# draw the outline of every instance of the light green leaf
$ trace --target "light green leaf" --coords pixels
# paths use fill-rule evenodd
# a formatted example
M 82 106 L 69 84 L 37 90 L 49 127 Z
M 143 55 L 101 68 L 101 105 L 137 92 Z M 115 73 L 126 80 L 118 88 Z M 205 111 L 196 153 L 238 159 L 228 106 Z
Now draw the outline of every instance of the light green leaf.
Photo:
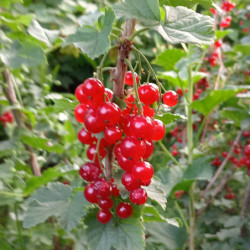
M 144 223 L 155 221 L 162 222 L 166 222 L 166 219 L 162 216 L 161 216 L 155 207 L 151 205 L 146 204 L 146 206 L 145 204 L 142 210 L 143 219 Z
M 178 6 L 184 6 L 190 8 L 192 8 L 194 5 L 199 4 L 203 6 L 208 8 L 209 7 L 212 5 L 212 0 L 184 0 L 186 1 L 180 0 L 161 0 L 161 3 L 167 5 L 175 7 Z
M 206 96 L 206 97 L 200 100 L 194 101 L 191 105 L 191 107 L 195 109 L 205 115 L 207 115 L 218 105 L 222 103 L 235 95 L 238 91 L 236 90 L 215 90 L 211 92 Z
M 47 46 L 51 46 L 58 36 L 59 35 L 59 31 L 57 30 L 49 30 L 42 27 L 41 28 L 40 24 L 35 20 L 34 19 L 28 29 L 28 33 L 32 36 L 41 41 L 44 42 Z
M 163 190 L 164 185 L 163 187 L 160 182 L 154 179 L 152 179 L 151 184 L 148 186 L 144 187 L 145 191 L 146 191 L 149 198 L 155 201 L 165 210 L 166 208 L 167 199 L 166 198 L 166 192 L 167 191 Z
M 51 183 L 46 187 L 38 189 L 36 193 L 29 198 L 26 203 L 28 207 L 24 215 L 23 228 L 30 228 L 34 226 L 47 220 L 51 216 L 55 216 L 58 221 L 65 230 L 69 231 L 75 227 L 79 223 L 81 218 L 85 215 L 85 211 L 87 203 L 81 191 L 72 196 L 72 190 L 70 186 L 59 183 Z
M 211 17 L 199 14 L 194 11 L 181 6 L 175 8 L 168 6 L 164 6 L 165 10 L 165 22 L 161 25 L 157 26 L 156 29 L 162 36 L 167 42 L 174 44 L 178 43 L 182 43 L 203 44 L 209 44 L 213 43 L 214 39 L 213 25 L 214 21 Z
M 180 59 L 181 58 L 187 54 L 182 50 L 174 48 L 173 49 L 169 49 L 165 51 L 158 55 L 156 59 L 151 63 L 156 64 L 162 67 L 166 70 L 168 71 L 170 70 L 174 70 L 175 66 L 175 65 Z
M 228 34 L 232 33 L 232 30 L 228 29 L 230 30 L 217 30 L 215 31 L 215 35 L 217 40 L 223 38 Z
M 143 230 L 144 228 L 139 219 L 133 216 L 127 219 L 120 219 L 114 222 L 113 218 L 108 224 L 101 224 L 97 221 L 96 217 L 96 213 L 88 216 L 85 221 L 88 227 L 86 231 L 87 235 L 88 242 L 90 249 L 101 250 L 108 250 L 112 249 L 121 250 L 127 249 L 140 250 L 144 250 L 145 243 L 144 240 L 144 234 Z
M 157 115 L 155 118 L 160 120 L 166 125 L 178 120 L 187 120 L 187 117 L 183 115 L 178 114 L 166 113 L 167 114 Z
M 235 125 L 239 127 L 241 126 L 241 121 L 249 117 L 249 116 L 248 112 L 242 109 L 232 108 L 224 108 L 220 113 L 221 117 L 225 118 L 226 119 L 234 121 Z
M 33 148 L 46 150 L 49 152 L 53 152 L 62 153 L 64 152 L 64 148 L 63 146 L 59 144 L 55 144 L 53 145 L 48 139 L 34 136 L 30 136 L 25 135 L 21 136 L 21 138 L 22 142 L 28 145 L 33 147 Z
M 158 0 L 136 0 L 138 1 L 130 0 L 126 0 L 125 2 L 121 3 L 117 3 L 111 7 L 114 9 L 114 10 L 117 17 L 124 17 L 128 19 L 129 18 L 133 19 L 134 18 L 151 25 L 159 23 L 161 18 L 159 4 Z
M 219 239 L 219 240 L 223 241 L 228 238 L 235 238 L 240 236 L 240 228 L 236 227 L 238 228 L 222 229 L 218 232 L 216 234 Z
M 237 45 L 233 47 L 234 51 L 239 52 L 241 52 L 244 56 L 246 55 L 250 55 L 250 45 L 237 44 Z
M 76 139 L 76 135 L 75 130 L 70 120 L 67 120 L 64 125 L 67 132 L 67 133 L 64 137 L 66 142 L 73 143 Z
M 74 110 L 77 105 L 77 102 L 76 101 L 74 102 L 67 98 L 64 98 L 60 99 L 55 99 L 53 100 L 54 104 L 54 105 L 55 112 L 62 112 L 68 110 Z
M 41 47 L 30 42 L 26 42 L 22 45 L 17 42 L 14 42 L 11 47 L 11 48 L 3 50 L 0 51 L 0 57 L 3 63 L 12 68 L 19 68 L 23 65 L 30 67 L 39 65 L 47 61 L 43 50 Z
M 109 37 L 115 17 L 114 13 L 111 9 L 107 9 L 109 10 L 106 10 L 105 15 L 103 21 L 103 27 L 100 31 L 96 28 L 91 26 L 85 26 L 81 27 L 77 30 L 75 34 L 70 35 L 64 42 L 63 44 L 64 46 L 72 44 L 76 46 L 74 47 L 80 48 L 82 52 L 86 54 L 92 59 L 93 59 L 105 53 L 106 50 L 110 44 Z

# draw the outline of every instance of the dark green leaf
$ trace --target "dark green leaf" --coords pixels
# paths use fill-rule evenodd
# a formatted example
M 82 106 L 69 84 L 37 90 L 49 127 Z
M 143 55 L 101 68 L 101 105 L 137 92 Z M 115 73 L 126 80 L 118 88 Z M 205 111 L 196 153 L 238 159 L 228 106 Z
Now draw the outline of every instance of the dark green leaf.
M 234 121 L 235 125 L 239 127 L 241 126 L 241 121 L 249 117 L 249 115 L 247 111 L 242 109 L 228 108 L 224 109 L 220 113 L 222 117 L 228 120 L 230 120 Z

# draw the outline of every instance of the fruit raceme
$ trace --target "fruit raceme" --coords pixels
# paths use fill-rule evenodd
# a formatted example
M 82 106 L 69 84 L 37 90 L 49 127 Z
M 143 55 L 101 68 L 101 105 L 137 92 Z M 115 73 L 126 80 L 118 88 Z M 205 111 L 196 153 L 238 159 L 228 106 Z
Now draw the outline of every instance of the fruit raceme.
M 75 93 L 76 97 L 80 103 L 75 110 L 75 119 L 84 126 L 78 133 L 78 138 L 81 143 L 88 145 L 87 154 L 88 161 L 80 167 L 79 172 L 80 176 L 88 183 L 85 188 L 84 193 L 86 200 L 98 206 L 100 210 L 97 214 L 97 219 L 104 224 L 109 222 L 113 215 L 123 219 L 128 218 L 133 214 L 133 207 L 131 203 L 138 205 L 142 205 L 146 203 L 148 195 L 142 186 L 149 186 L 154 173 L 153 166 L 145 160 L 150 157 L 154 149 L 153 141 L 158 141 L 164 138 L 165 134 L 165 125 L 159 120 L 153 118 L 154 114 L 154 109 L 150 106 L 161 99 L 161 94 L 157 85 L 152 83 L 142 84 L 138 89 L 138 94 L 140 102 L 144 105 L 141 113 L 135 103 L 136 97 L 132 94 L 128 95 L 125 99 L 127 105 L 125 109 L 121 110 L 115 103 L 111 102 L 113 92 L 105 88 L 102 82 L 95 78 L 89 78 L 77 87 Z M 108 147 L 113 147 L 117 164 L 120 168 L 120 171 L 124 171 L 121 182 L 128 194 L 130 201 L 122 201 L 119 190 L 113 179 L 109 180 L 105 174 L 104 158 Z M 178 100 L 178 95 L 173 91 L 168 91 L 163 94 L 163 102 L 170 107 L 176 106 Z M 125 79 L 125 83 L 130 86 L 133 86 L 132 72 L 127 72 Z M 138 74 L 135 81 L 139 82 Z

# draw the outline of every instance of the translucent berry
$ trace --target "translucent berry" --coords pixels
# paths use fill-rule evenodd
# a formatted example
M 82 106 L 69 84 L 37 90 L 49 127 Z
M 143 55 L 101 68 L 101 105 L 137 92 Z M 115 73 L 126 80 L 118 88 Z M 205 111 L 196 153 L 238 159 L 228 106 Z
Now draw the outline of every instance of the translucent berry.
M 135 204 L 140 205 L 145 204 L 147 200 L 147 194 L 145 190 L 141 188 L 139 188 L 130 192 L 130 201 Z
M 178 102 L 178 94 L 174 91 L 166 91 L 163 95 L 163 101 L 167 106 L 171 107 L 175 106 Z
M 131 204 L 126 202 L 121 202 L 117 207 L 116 212 L 117 216 L 123 219 L 128 218 L 133 214 L 133 208 Z
M 86 181 L 91 181 L 89 182 L 97 180 L 100 174 L 100 170 L 98 166 L 94 163 L 90 162 L 85 163 L 83 166 L 80 167 L 79 172 L 80 176 Z
M 111 220 L 112 216 L 112 213 L 108 210 L 99 210 L 97 214 L 97 217 L 98 221 L 102 223 L 102 224 L 106 224 L 107 223 Z
M 125 83 L 128 85 L 133 86 L 133 76 L 131 71 L 128 71 L 125 76 Z M 139 78 L 137 74 L 138 73 L 135 73 L 135 77 L 137 84 L 139 82 Z

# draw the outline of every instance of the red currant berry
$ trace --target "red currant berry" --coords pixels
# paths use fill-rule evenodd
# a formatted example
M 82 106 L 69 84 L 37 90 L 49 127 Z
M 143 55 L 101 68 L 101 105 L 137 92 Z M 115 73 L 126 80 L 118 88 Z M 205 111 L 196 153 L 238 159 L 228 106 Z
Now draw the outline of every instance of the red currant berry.
M 93 144 L 89 146 L 87 150 L 87 153 L 86 153 L 89 160 L 92 160 L 90 161 L 94 160 L 95 156 L 97 153 L 96 149 L 97 145 L 98 144 Z M 99 150 L 99 154 L 101 158 L 104 158 L 106 154 L 106 151 L 103 145 L 104 144 L 100 144 Z
M 245 147 L 244 152 L 245 156 L 250 157 L 250 144 L 249 144 Z
M 132 137 L 125 137 L 121 142 L 120 148 L 121 150 L 121 154 L 125 157 L 135 161 L 139 160 L 144 154 L 146 149 L 146 146 L 144 142 L 137 139 L 138 138 Z
M 184 194 L 184 190 L 178 190 L 180 191 L 176 191 L 174 194 L 177 199 L 180 199 L 183 194 Z
M 80 176 L 86 181 L 93 181 L 97 180 L 100 174 L 100 170 L 96 164 L 91 162 L 88 162 L 86 163 L 82 166 L 80 167 L 79 172 Z
M 144 116 L 153 117 L 155 112 L 154 109 L 147 105 L 143 106 L 143 114 Z
M 89 201 L 91 203 L 98 203 L 98 199 L 95 191 L 93 187 L 94 184 L 92 183 L 88 183 L 90 184 L 87 184 L 84 190 L 84 195 L 87 201 Z
M 174 91 L 166 91 L 163 95 L 163 101 L 167 106 L 171 107 L 175 106 L 178 102 L 178 96 L 176 92 Z
M 124 100 L 126 102 L 127 106 L 127 107 L 132 108 L 133 106 L 133 102 L 134 104 L 135 99 L 133 95 L 131 95 L 127 96 Z
M 105 198 L 103 197 L 108 197 L 111 193 L 111 185 L 107 180 L 103 179 L 101 179 L 97 180 L 94 184 L 93 187 L 95 191 L 96 195 Z
M 116 142 L 121 140 L 122 138 L 122 132 L 120 128 L 116 126 L 111 126 L 113 127 L 108 127 L 104 132 L 104 137 L 106 141 L 110 144 L 115 144 Z
M 125 83 L 128 85 L 133 86 L 133 76 L 131 71 L 128 71 L 125 76 Z M 136 83 L 138 83 L 139 82 L 139 78 L 136 72 L 135 75 Z
M 105 89 L 105 94 L 104 92 L 105 96 L 105 100 L 106 102 L 111 101 L 113 94 L 113 93 L 110 89 L 106 88 Z
M 154 128 L 152 138 L 153 141 L 158 141 L 164 138 L 165 134 L 165 126 L 163 122 L 157 119 L 156 118 L 153 122 Z
M 132 177 L 137 181 L 147 182 L 151 180 L 152 176 L 153 176 L 154 170 L 152 166 L 149 162 L 144 161 L 140 161 L 136 163 L 135 163 L 132 169 Z
M 120 154 L 121 156 L 121 148 L 120 147 L 121 143 L 119 143 L 115 145 L 114 149 L 114 153 L 117 158 Z
M 119 189 L 118 189 L 116 184 L 113 184 L 112 187 L 112 194 L 115 198 L 116 197 L 120 195 L 120 193 Z
M 138 89 L 139 98 L 142 103 L 146 105 L 150 105 L 157 101 L 158 101 L 159 97 L 159 89 L 157 85 L 150 83 L 148 84 L 142 84 Z
M 81 104 L 77 105 L 74 112 L 76 120 L 80 123 L 84 123 L 84 113 L 87 107 L 88 106 L 84 104 Z
M 117 161 L 119 165 L 124 171 L 129 172 L 130 172 L 133 166 L 136 162 L 137 161 L 131 160 L 129 159 L 120 154 L 120 155 L 117 156 Z
M 93 138 L 91 134 L 92 133 L 90 133 L 83 128 L 79 131 L 78 136 L 78 138 L 81 143 L 89 145 L 93 143 L 95 140 L 94 136 Z
M 111 220 L 112 216 L 112 213 L 108 210 L 99 210 L 97 214 L 97 217 L 98 221 L 102 223 L 102 224 L 106 224 L 107 223 Z
M 145 154 L 144 152 L 143 158 L 144 160 L 150 157 L 154 150 L 154 145 L 152 141 L 150 140 L 144 140 L 146 147 Z
M 141 188 L 139 188 L 130 192 L 130 201 L 135 204 L 140 205 L 145 204 L 147 200 L 147 194 L 145 190 Z
M 102 198 L 98 200 L 98 204 L 100 208 L 104 210 L 108 210 L 112 208 L 113 204 L 113 202 L 110 198 L 106 197 L 107 198 Z
M 231 200 L 235 198 L 235 197 L 234 193 L 228 193 L 223 197 L 226 199 L 227 199 Z
M 228 154 L 227 152 L 223 152 L 222 155 L 222 157 L 226 158 Z
M 100 119 L 103 120 L 106 126 L 110 126 L 114 125 L 120 120 L 121 116 L 121 112 L 119 107 L 114 103 L 103 103 L 97 110 L 97 114 Z
M 117 207 L 116 212 L 117 216 L 123 219 L 128 218 L 132 215 L 133 211 L 133 209 L 132 205 L 126 202 L 121 202 Z
M 76 88 L 75 93 L 75 95 L 78 101 L 83 104 L 87 104 L 88 102 L 87 96 L 84 94 L 83 88 L 83 84 L 81 84 Z
M 181 88 L 178 88 L 176 91 L 178 95 L 183 96 L 183 92 Z
M 122 176 L 121 181 L 125 188 L 129 191 L 131 191 L 139 188 L 140 187 L 139 182 L 134 179 L 131 174 L 127 173 L 124 173 Z
M 173 148 L 172 153 L 173 156 L 177 156 L 178 154 L 178 152 L 175 148 L 174 150 Z
M 218 40 L 214 42 L 214 44 L 216 48 L 220 48 L 222 45 L 222 41 L 220 40 Z

